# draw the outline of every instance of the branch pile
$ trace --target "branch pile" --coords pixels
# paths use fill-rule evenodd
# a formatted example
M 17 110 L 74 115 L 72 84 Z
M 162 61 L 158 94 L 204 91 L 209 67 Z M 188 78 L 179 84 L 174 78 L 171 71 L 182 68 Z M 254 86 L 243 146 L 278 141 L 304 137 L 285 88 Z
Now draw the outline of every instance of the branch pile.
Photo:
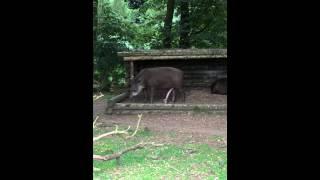
M 156 144 L 153 142 L 140 142 L 140 143 L 120 151 L 112 154 L 110 155 L 103 156 L 99 155 L 93 155 L 93 159 L 96 160 L 101 160 L 106 161 L 114 159 L 117 159 L 118 164 L 120 156 L 128 152 L 143 148 L 147 146 L 153 146 L 157 147 L 159 146 L 163 146 L 163 144 Z M 118 128 L 117 124 L 115 130 L 107 133 L 105 133 L 93 138 L 93 142 L 95 142 L 100 139 L 108 136 L 115 135 L 125 135 L 124 138 L 127 139 L 131 138 L 135 136 L 139 128 L 141 119 L 142 119 L 142 114 L 139 114 L 138 116 L 138 120 L 136 128 L 134 132 L 130 135 L 129 134 L 130 125 L 126 130 L 118 130 Z M 98 115 L 97 117 L 93 124 L 93 128 L 95 128 L 95 123 L 98 118 Z

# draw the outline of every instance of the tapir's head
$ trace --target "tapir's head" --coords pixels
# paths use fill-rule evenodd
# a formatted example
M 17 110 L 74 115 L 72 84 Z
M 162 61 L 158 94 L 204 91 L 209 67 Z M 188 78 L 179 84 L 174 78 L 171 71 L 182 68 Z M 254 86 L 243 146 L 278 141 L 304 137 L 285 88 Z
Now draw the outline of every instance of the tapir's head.
M 136 96 L 141 93 L 141 92 L 145 86 L 144 82 L 142 77 L 138 77 L 140 78 L 136 78 L 132 80 L 131 79 L 130 88 L 130 98 L 134 97 L 135 96 Z

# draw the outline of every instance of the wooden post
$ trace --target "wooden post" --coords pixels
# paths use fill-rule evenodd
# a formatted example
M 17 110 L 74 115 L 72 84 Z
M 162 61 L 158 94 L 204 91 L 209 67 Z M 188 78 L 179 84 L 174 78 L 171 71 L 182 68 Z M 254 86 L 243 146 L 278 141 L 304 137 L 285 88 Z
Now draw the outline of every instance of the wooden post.
M 125 78 L 127 86 L 125 87 L 128 88 L 130 87 L 130 77 L 131 79 L 130 70 L 130 62 L 125 62 L 125 66 L 126 76 Z
M 134 77 L 134 65 L 133 61 L 130 61 L 130 79 L 131 81 Z

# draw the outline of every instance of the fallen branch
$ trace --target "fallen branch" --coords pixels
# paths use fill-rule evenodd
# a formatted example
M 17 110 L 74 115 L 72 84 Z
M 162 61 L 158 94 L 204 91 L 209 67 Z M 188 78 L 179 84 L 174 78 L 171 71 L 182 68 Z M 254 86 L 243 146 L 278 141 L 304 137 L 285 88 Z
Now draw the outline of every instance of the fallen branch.
M 95 94 L 93 97 L 94 101 L 95 101 L 104 96 L 105 95 L 100 92 L 100 95 L 96 96 Z
M 139 114 L 138 116 L 138 120 L 136 128 L 134 132 L 131 136 L 127 136 L 126 139 L 132 138 L 134 135 L 135 137 L 135 135 L 137 132 L 139 128 L 140 122 L 142 118 L 142 114 Z
M 103 134 L 93 138 L 93 140 L 94 142 L 98 140 L 107 136 L 114 135 L 125 134 L 127 135 L 128 133 L 129 128 L 130 130 L 130 126 L 129 125 L 128 129 L 122 131 L 120 131 L 119 132 L 118 127 L 116 124 L 116 129 L 114 131 Z
M 99 117 L 100 116 L 97 116 L 94 121 L 93 124 L 93 128 L 95 128 L 95 125 Z
M 140 122 L 142 118 L 142 114 L 139 114 L 138 116 L 138 120 L 136 128 L 133 134 L 131 135 L 130 136 L 128 132 L 130 128 L 130 127 L 129 125 L 128 129 L 120 131 L 119 132 L 118 127 L 116 124 L 116 129 L 113 131 L 103 134 L 93 138 L 93 140 L 94 142 L 102 138 L 112 135 L 128 135 L 124 138 L 126 139 L 133 138 L 131 137 L 135 136 L 139 128 Z
M 93 159 L 96 160 L 101 160 L 106 161 L 114 159 L 116 159 L 118 165 L 120 162 L 120 157 L 124 154 L 128 152 L 143 148 L 148 145 L 154 146 L 156 147 L 163 146 L 163 144 L 155 144 L 154 142 L 150 142 L 144 143 L 145 142 L 141 142 L 137 144 L 128 148 L 113 154 L 104 156 L 98 155 L 93 155 Z M 130 129 L 130 125 L 128 128 L 128 129 L 121 131 L 118 130 L 118 126 L 116 124 L 116 128 L 114 131 L 103 134 L 93 138 L 93 140 L 94 142 L 98 140 L 107 136 L 113 135 L 118 134 L 116 135 L 122 134 L 127 135 L 125 138 L 126 140 L 135 136 L 139 128 L 142 117 L 142 113 L 138 115 L 138 120 L 136 128 L 133 134 L 132 135 L 128 135 L 129 134 L 128 131 Z M 93 126 L 95 127 L 95 122 Z M 97 117 L 95 121 L 98 119 Z
M 96 160 L 101 160 L 106 161 L 114 159 L 117 159 L 121 157 L 121 155 L 125 154 L 125 153 L 139 149 L 141 149 L 148 145 L 154 146 L 156 147 L 163 146 L 163 144 L 155 144 L 154 142 L 150 142 L 144 143 L 145 142 L 141 142 L 137 144 L 121 151 L 113 154 L 104 156 L 98 155 L 93 155 L 93 159 Z

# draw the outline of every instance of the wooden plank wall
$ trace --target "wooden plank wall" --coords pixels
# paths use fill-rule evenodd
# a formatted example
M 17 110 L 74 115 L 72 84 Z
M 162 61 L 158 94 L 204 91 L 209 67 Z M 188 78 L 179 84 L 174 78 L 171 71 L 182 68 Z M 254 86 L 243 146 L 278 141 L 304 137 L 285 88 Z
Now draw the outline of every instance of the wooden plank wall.
M 183 70 L 185 74 L 184 79 L 184 85 L 187 87 L 209 87 L 214 80 L 218 77 L 227 77 L 227 61 L 224 57 L 220 59 L 205 59 L 183 60 L 163 60 L 155 61 L 157 60 L 149 61 L 135 61 L 134 68 L 134 74 L 136 75 L 141 69 L 149 67 L 153 67 L 166 66 L 175 67 Z M 129 66 L 129 63 L 125 63 L 128 65 Z M 126 69 L 129 70 L 129 68 Z

